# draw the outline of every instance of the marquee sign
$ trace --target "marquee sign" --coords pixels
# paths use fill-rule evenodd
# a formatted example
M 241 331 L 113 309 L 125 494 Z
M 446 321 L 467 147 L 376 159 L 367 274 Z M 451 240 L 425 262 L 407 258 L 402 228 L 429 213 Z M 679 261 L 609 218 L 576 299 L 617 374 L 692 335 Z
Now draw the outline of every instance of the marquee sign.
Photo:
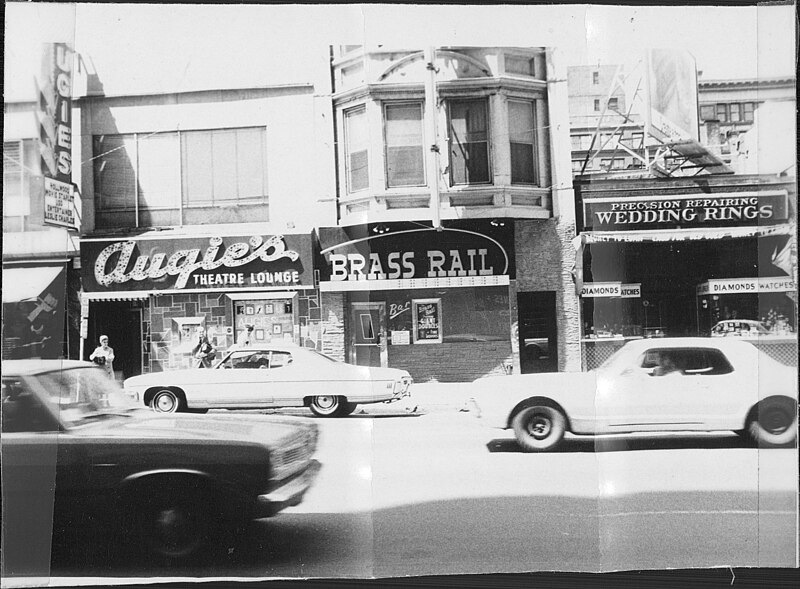
M 752 226 L 778 224 L 788 219 L 788 197 L 785 191 L 734 193 L 710 195 L 706 194 L 586 198 L 583 203 L 585 229 L 596 230 L 632 230 L 710 227 Z
M 514 275 L 513 244 L 513 228 L 503 226 L 491 231 L 482 231 L 480 226 L 446 227 L 439 231 L 432 228 L 410 225 L 396 226 L 389 233 L 375 233 L 365 226 L 351 229 L 349 233 L 343 228 L 320 229 L 322 262 L 320 270 L 321 289 L 326 290 L 365 290 L 446 286 L 470 286 L 504 284 Z
M 81 245 L 84 289 L 88 292 L 106 291 L 143 290 L 231 290 L 256 287 L 262 289 L 313 286 L 311 243 L 310 235 L 281 235 L 266 237 L 257 235 L 248 237 L 199 237 L 171 239 L 105 240 L 84 240 Z

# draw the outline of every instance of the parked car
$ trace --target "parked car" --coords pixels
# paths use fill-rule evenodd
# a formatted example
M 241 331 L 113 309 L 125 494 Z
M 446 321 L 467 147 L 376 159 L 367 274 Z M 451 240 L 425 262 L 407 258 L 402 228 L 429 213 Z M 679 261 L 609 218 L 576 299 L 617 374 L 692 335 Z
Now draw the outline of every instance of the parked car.
M 760 321 L 735 319 L 737 320 L 726 320 L 716 323 L 711 330 L 711 337 L 731 337 L 754 338 L 771 335 L 770 331 L 764 323 Z
M 525 451 L 551 450 L 561 442 L 566 432 L 586 435 L 644 432 L 732 430 L 750 437 L 764 445 L 776 446 L 794 443 L 797 431 L 797 370 L 777 362 L 748 342 L 735 339 L 685 338 L 636 339 L 623 346 L 594 372 L 514 375 L 481 379 L 473 384 L 475 391 L 470 400 L 471 409 L 487 426 L 513 430 L 517 441 Z
M 134 404 L 102 369 L 90 363 L 65 360 L 12 360 L 2 364 L 2 440 L 4 555 L 4 575 L 25 574 L 43 541 L 46 551 L 42 556 L 49 563 L 50 538 L 85 538 L 104 533 L 111 539 L 133 538 L 133 547 L 149 556 L 178 561 L 201 553 L 211 540 L 253 519 L 273 516 L 287 507 L 299 504 L 314 480 L 321 465 L 312 458 L 319 437 L 315 423 L 303 418 L 236 415 L 157 415 Z
M 206 411 L 211 408 L 242 409 L 281 407 L 309 407 L 314 414 L 327 417 L 348 415 L 355 411 L 357 404 L 397 401 L 410 394 L 411 376 L 405 370 L 349 365 L 314 350 L 286 344 L 268 344 L 230 350 L 210 369 L 193 369 L 150 373 L 130 378 L 124 381 L 124 388 L 132 398 L 158 412 L 169 413 L 181 411 Z

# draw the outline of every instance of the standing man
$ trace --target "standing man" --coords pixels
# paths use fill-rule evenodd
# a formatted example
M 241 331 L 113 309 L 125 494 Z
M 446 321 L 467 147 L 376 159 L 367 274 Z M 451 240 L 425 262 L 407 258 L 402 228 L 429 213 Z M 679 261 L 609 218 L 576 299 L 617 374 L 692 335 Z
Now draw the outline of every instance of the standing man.
M 102 367 L 113 381 L 115 377 L 113 367 L 113 362 L 115 357 L 113 349 L 109 345 L 109 339 L 107 335 L 101 335 L 99 339 L 99 344 L 89 357 L 89 360 Z

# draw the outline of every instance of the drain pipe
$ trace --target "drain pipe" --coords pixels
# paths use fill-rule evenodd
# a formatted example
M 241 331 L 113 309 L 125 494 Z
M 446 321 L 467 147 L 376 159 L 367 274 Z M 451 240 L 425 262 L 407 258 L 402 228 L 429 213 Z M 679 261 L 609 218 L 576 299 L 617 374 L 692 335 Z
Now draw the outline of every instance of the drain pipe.
M 437 120 L 437 112 L 438 108 L 437 101 L 436 85 L 435 48 L 431 46 L 426 48 L 424 54 L 428 75 L 425 82 L 425 123 L 426 139 L 430 146 L 427 156 L 427 166 L 430 171 L 429 181 L 431 193 L 430 205 L 432 209 L 432 217 L 433 227 L 438 231 L 442 230 L 440 211 L 440 193 L 439 189 L 440 163 L 440 151 L 438 143 Z

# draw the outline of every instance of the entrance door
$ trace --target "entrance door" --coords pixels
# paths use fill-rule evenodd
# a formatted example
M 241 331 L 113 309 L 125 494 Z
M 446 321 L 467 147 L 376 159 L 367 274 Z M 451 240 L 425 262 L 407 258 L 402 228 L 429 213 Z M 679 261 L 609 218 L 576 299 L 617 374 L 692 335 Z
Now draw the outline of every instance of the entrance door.
M 387 366 L 388 362 L 385 309 L 385 303 L 351 303 L 351 344 L 350 359 L 354 364 L 366 366 Z
M 94 337 L 87 342 L 87 358 L 96 345 L 100 335 L 104 334 L 109 336 L 109 344 L 115 350 L 114 369 L 118 379 L 123 379 L 142 374 L 143 368 L 143 347 L 141 309 L 128 307 L 128 303 L 110 302 L 94 303 L 92 312 L 94 319 Z
M 556 308 L 556 302 L 555 291 L 545 292 L 518 292 L 518 326 L 521 373 L 552 372 L 558 371 Z

